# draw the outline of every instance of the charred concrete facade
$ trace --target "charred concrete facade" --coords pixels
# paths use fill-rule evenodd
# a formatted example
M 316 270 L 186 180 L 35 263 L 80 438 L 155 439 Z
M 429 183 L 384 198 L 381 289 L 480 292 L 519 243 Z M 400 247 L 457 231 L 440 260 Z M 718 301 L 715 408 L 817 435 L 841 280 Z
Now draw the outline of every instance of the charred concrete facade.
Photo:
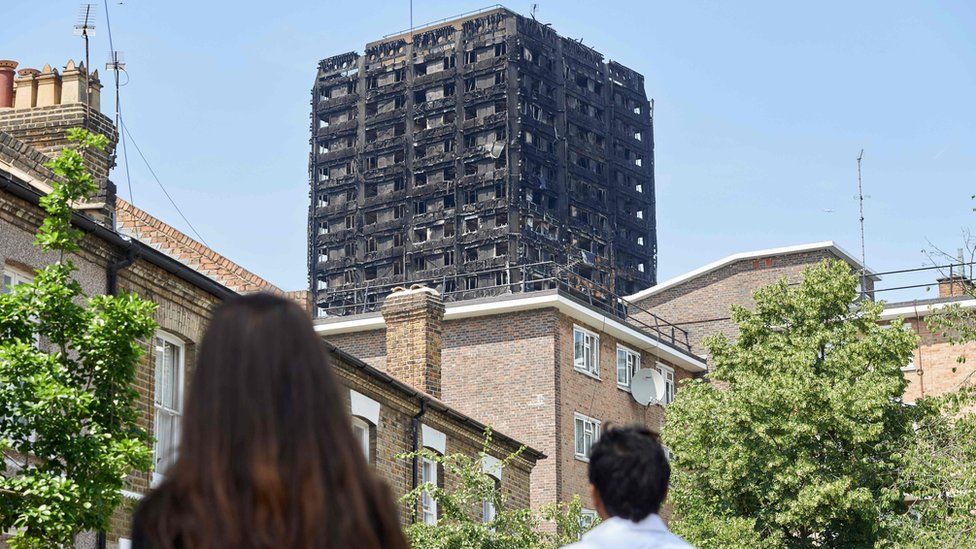
M 642 76 L 572 39 L 558 36 L 550 27 L 500 7 L 368 44 L 364 54 L 348 53 L 321 60 L 312 96 L 311 200 L 308 249 L 311 288 L 320 317 L 374 310 L 396 284 L 421 281 L 453 300 L 554 287 L 552 266 L 572 273 L 571 287 L 604 289 L 619 294 L 630 294 L 655 283 L 656 259 L 652 115 Z

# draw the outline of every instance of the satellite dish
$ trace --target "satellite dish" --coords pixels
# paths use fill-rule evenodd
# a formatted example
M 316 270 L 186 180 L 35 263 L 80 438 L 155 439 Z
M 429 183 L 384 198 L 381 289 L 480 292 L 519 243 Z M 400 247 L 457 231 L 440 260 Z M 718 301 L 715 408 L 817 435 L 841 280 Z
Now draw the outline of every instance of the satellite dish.
M 646 368 L 636 371 L 631 381 L 631 394 L 635 401 L 642 405 L 656 404 L 662 401 L 664 397 L 665 387 L 665 382 L 663 377 L 657 370 Z

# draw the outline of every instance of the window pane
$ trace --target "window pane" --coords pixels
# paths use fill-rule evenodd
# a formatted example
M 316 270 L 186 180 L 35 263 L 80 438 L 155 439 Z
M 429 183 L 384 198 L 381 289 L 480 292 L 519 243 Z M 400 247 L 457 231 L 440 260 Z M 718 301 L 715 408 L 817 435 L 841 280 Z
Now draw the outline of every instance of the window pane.
M 155 376 L 155 391 L 154 400 L 157 405 L 162 403 L 162 394 L 164 362 L 164 342 L 160 339 L 156 339 L 154 378 Z
M 583 436 L 584 422 L 580 419 L 576 419 L 575 435 L 576 453 L 581 455 L 585 454 L 585 450 Z
M 574 362 L 579 365 L 581 365 L 584 358 L 583 339 L 583 333 L 577 330 L 574 333 Z
M 172 409 L 177 410 L 181 408 L 178 401 L 179 393 L 179 354 L 180 350 L 177 346 L 170 344 L 166 344 L 166 370 L 165 372 L 168 377 L 166 381 L 167 388 L 166 399 L 163 403 Z

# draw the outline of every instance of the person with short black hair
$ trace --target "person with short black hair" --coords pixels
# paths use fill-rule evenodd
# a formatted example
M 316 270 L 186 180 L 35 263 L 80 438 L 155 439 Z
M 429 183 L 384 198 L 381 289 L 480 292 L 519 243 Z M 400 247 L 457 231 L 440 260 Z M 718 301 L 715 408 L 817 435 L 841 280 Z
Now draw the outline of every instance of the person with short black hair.
M 679 537 L 669 532 L 658 513 L 667 495 L 670 472 L 670 467 L 666 453 L 655 434 L 643 426 L 607 428 L 593 445 L 589 458 L 589 478 L 594 506 L 603 522 L 584 535 L 580 542 L 570 545 L 566 549 L 627 548 L 645 548 L 684 549 L 692 547 Z

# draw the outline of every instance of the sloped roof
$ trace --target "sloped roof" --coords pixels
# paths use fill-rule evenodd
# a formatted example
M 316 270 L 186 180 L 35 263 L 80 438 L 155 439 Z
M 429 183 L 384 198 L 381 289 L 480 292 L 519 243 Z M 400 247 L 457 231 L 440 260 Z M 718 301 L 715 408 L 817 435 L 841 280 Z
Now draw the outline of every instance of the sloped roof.
M 261 291 L 285 294 L 280 288 L 166 223 L 120 198 L 116 198 L 116 221 L 117 231 L 136 239 L 150 246 L 239 293 L 251 293 Z
M 733 254 L 633 294 L 624 298 L 628 301 L 635 301 L 649 297 L 667 289 L 674 287 L 739 261 L 776 256 L 810 252 L 824 250 L 828 250 L 858 269 L 862 267 L 861 261 L 832 241 L 826 241 L 775 248 L 771 248 Z M 864 268 L 867 275 L 873 280 L 880 280 L 870 268 Z

